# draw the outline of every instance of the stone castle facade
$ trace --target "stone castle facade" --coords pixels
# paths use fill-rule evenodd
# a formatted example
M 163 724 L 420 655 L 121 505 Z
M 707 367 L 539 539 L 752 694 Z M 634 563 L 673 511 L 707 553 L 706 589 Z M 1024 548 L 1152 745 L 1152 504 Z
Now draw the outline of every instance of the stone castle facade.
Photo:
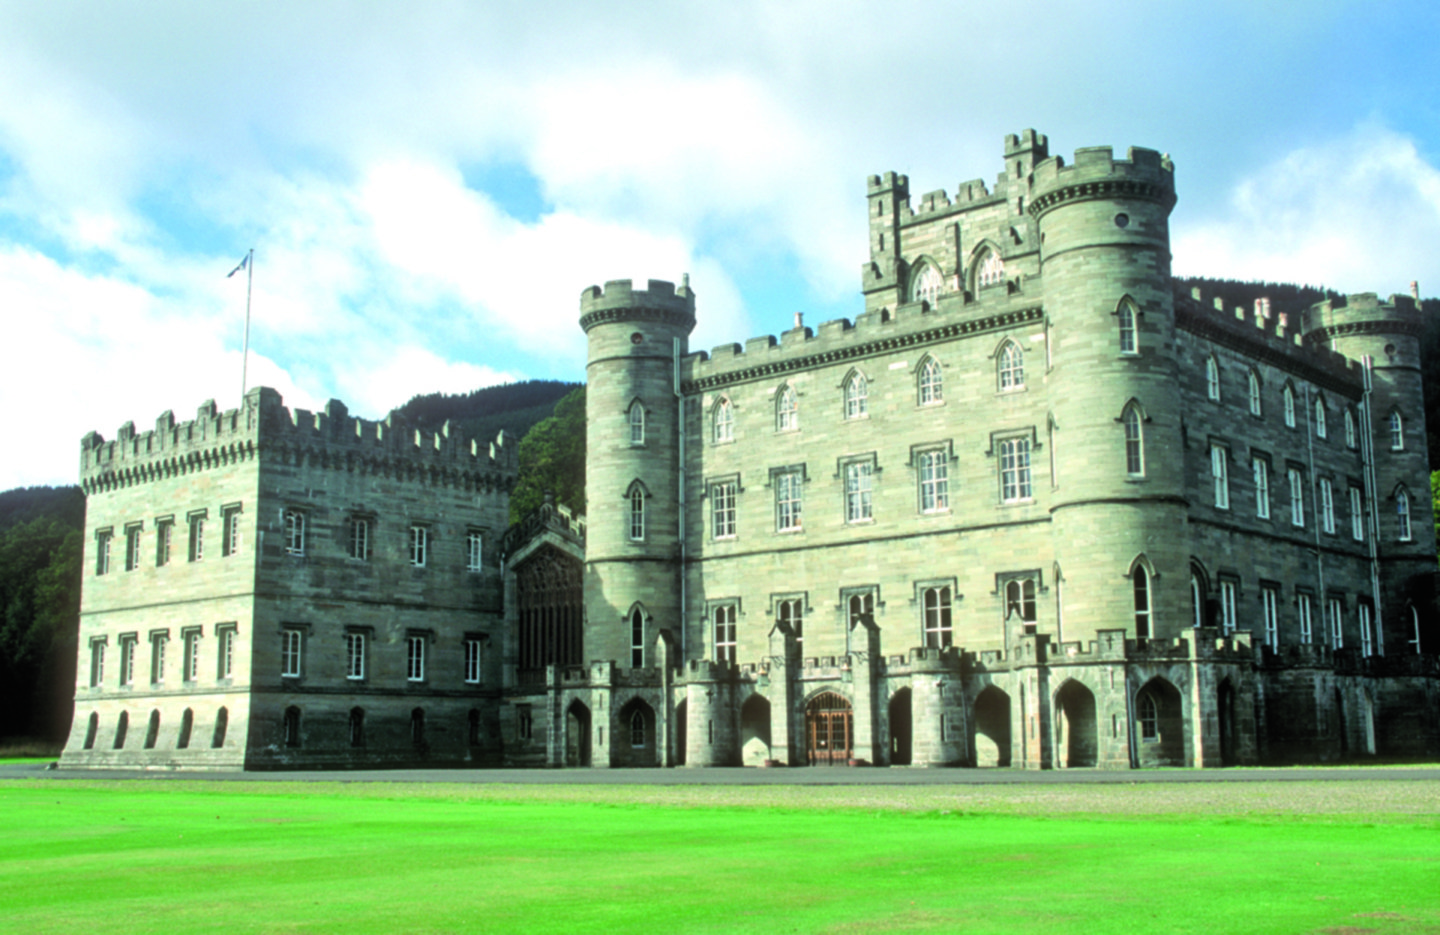
M 1440 753 L 1440 638 L 1436 632 L 1436 555 L 1419 361 L 1420 312 L 1413 297 L 1357 295 L 1288 317 L 1267 306 L 1231 310 L 1179 289 L 1170 274 L 1168 216 L 1176 200 L 1171 162 L 1152 150 L 1080 149 L 1068 164 L 1029 130 L 1006 140 L 1001 176 L 912 199 L 906 177 L 890 173 L 868 180 L 869 247 L 860 316 L 692 354 L 697 299 L 687 284 L 613 282 L 582 294 L 580 323 L 588 337 L 587 521 L 552 503 L 506 531 L 515 449 L 503 437 L 488 445 L 352 418 L 334 401 L 323 414 L 287 410 L 273 390 L 253 390 L 233 413 L 203 407 L 196 420 L 81 444 L 90 523 L 75 720 L 62 766 L 267 767 L 395 764 L 601 766 L 865 764 L 1050 768 L 1222 765 Z

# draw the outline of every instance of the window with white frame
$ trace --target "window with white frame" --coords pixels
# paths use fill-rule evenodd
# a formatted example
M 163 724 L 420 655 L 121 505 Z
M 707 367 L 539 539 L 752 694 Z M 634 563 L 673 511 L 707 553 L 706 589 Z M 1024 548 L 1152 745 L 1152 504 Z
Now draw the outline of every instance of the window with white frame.
M 1191 606 L 1192 614 L 1192 626 L 1198 628 L 1204 625 L 1205 611 L 1205 589 L 1199 573 L 1192 567 L 1190 578 Z
M 1228 464 L 1228 449 L 1222 444 L 1212 444 L 1210 449 L 1211 459 L 1211 470 L 1214 498 L 1214 506 L 1219 509 L 1229 509 Z
M 873 461 L 850 462 L 844 465 L 845 487 L 845 514 L 847 523 L 865 522 L 873 519 L 872 505 L 873 485 Z
M 1301 470 L 1294 468 L 1288 468 L 1287 474 L 1290 504 L 1290 514 L 1292 526 L 1301 528 L 1305 527 L 1304 486 L 1304 479 Z
M 471 685 L 480 684 L 483 679 L 483 640 L 476 638 L 466 638 L 464 642 L 464 682 Z
M 1316 436 L 1321 439 L 1326 439 L 1328 436 L 1326 413 L 1323 397 L 1317 396 L 1314 405 L 1314 427 Z
M 1421 648 L 1420 621 L 1418 610 L 1413 604 L 1408 609 L 1408 615 L 1410 623 L 1410 629 L 1409 644 L 1411 652 L 1417 655 L 1421 653 Z
M 736 604 L 727 603 L 714 606 L 712 613 L 715 661 L 732 665 L 736 662 Z
M 156 564 L 158 568 L 168 565 L 171 559 L 174 524 L 174 520 L 170 518 L 156 519 Z
M 787 384 L 783 386 L 778 394 L 776 404 L 776 431 L 793 431 L 798 429 L 798 404 L 796 392 L 793 387 Z
M 1285 425 L 1289 428 L 1296 428 L 1295 398 L 1293 388 L 1288 384 L 1282 388 L 1282 398 L 1284 419 Z
M 130 686 L 134 684 L 134 677 L 135 661 L 137 652 L 138 638 L 135 633 L 121 635 L 119 639 L 120 653 L 120 661 L 119 684 L 123 686 Z
M 1404 542 L 1411 541 L 1412 537 L 1410 499 L 1407 492 L 1401 488 L 1396 494 L 1397 526 L 1397 540 Z
M 423 635 L 409 635 L 407 639 L 407 653 L 406 676 L 408 682 L 424 682 L 426 674 L 426 657 L 427 637 Z
M 952 643 L 953 632 L 951 616 L 951 588 L 947 586 L 923 588 L 922 593 L 923 621 L 923 631 L 925 646 L 929 648 L 948 648 Z
M 1143 565 L 1137 564 L 1131 573 L 1135 630 L 1137 639 L 1149 639 L 1152 634 L 1152 615 L 1149 574 Z
M 345 650 L 346 676 L 347 680 L 363 681 L 366 677 L 366 634 L 362 632 L 348 632 L 344 634 Z
M 281 629 L 281 677 L 296 678 L 301 677 L 302 669 L 302 658 L 303 636 L 301 629 Z
M 483 532 L 476 530 L 468 530 L 466 544 L 466 567 L 468 571 L 477 572 L 483 570 Z
M 1375 646 L 1373 629 L 1372 610 L 1369 604 L 1362 602 L 1358 604 L 1358 618 L 1360 634 L 1362 656 L 1371 656 L 1375 654 Z
M 1253 369 L 1248 372 L 1247 383 L 1249 414 L 1258 417 L 1262 416 L 1262 400 L 1260 379 Z
M 734 438 L 734 412 L 732 403 L 728 398 L 722 397 L 714 406 L 712 418 L 713 431 L 712 436 L 714 442 L 718 444 L 732 442 Z
M 645 523 L 646 517 L 645 490 L 637 483 L 632 486 L 628 496 L 629 506 L 629 537 L 631 541 L 643 541 L 645 537 Z
M 1345 443 L 1348 448 L 1353 449 L 1357 447 L 1356 424 L 1355 418 L 1352 410 L 1347 406 L 1344 410 L 1344 423 Z
M 1390 446 L 1392 451 L 1404 450 L 1405 444 L 1403 419 L 1399 411 L 1391 411 L 1388 421 L 1389 426 Z
M 1341 600 L 1337 598 L 1330 598 L 1327 602 L 1330 632 L 1330 644 L 1333 649 L 1343 649 L 1343 605 Z
M 645 663 L 645 637 L 644 614 L 637 606 L 630 615 L 630 634 L 631 668 L 643 668 Z
M 998 375 L 999 387 L 1001 391 L 1010 391 L 1024 388 L 1025 382 L 1023 352 L 1019 345 L 1013 341 L 1008 341 L 1002 346 L 998 359 Z
M 1349 489 L 1349 505 L 1352 540 L 1362 543 L 1365 539 L 1365 528 L 1361 488 L 1352 485 Z
M 97 531 L 95 536 L 96 544 L 96 554 L 95 575 L 101 576 L 109 573 L 110 569 L 111 550 L 113 531 L 109 529 Z
M 804 619 L 803 600 L 798 598 L 782 599 L 777 602 L 776 609 L 778 621 L 788 626 L 794 637 L 797 649 L 803 649 L 803 629 Z
M 290 509 L 284 511 L 283 520 L 283 540 L 286 553 L 292 555 L 301 556 L 305 555 L 306 539 L 306 515 L 298 510 Z
M 978 287 L 983 288 L 1000 284 L 1004 281 L 1004 263 L 999 253 L 992 249 L 987 249 L 977 264 L 977 273 L 976 278 Z
M 1133 354 L 1137 352 L 1137 315 L 1135 307 L 1128 299 L 1121 302 L 1117 310 L 1119 349 L 1122 354 Z
M 166 648 L 168 641 L 168 631 L 152 632 L 150 639 L 152 648 L 151 669 L 151 685 L 157 685 L 163 684 L 165 680 L 165 664 Z
M 371 521 L 369 517 L 351 516 L 348 522 L 348 556 L 366 562 L 370 557 L 371 541 Z
M 225 507 L 222 511 L 222 556 L 227 557 L 238 554 L 241 546 L 241 509 L 239 505 Z
M 918 381 L 918 399 L 919 405 L 933 405 L 943 401 L 943 379 L 939 363 L 935 358 L 927 356 L 920 366 Z
M 197 629 L 184 631 L 183 638 L 182 681 L 193 682 L 198 681 L 199 667 L 201 630 Z
M 1237 587 L 1236 582 L 1222 579 L 1220 583 L 1221 624 L 1222 634 L 1228 635 L 1235 632 L 1238 626 L 1237 607 Z
M 91 653 L 89 687 L 96 688 L 103 686 L 106 643 L 106 637 L 97 637 L 90 640 L 90 649 Z
M 1219 401 L 1221 397 L 1220 375 L 1217 361 L 1213 355 L 1206 358 L 1206 376 L 1207 398 L 1212 401 Z
M 846 420 L 864 418 L 868 416 L 868 385 L 864 376 L 857 372 L 850 375 L 845 384 L 843 392 L 844 410 L 844 416 Z
M 1024 633 L 1033 634 L 1036 630 L 1037 622 L 1036 581 L 1032 578 L 1027 577 L 1008 580 L 1004 586 L 1005 610 L 1005 622 L 1021 625 Z
M 1158 707 L 1154 698 L 1149 691 L 1143 691 L 1138 698 L 1137 718 L 1140 730 L 1140 740 L 1145 741 L 1159 741 L 1159 716 Z
M 1278 606 L 1279 602 L 1278 591 L 1272 587 L 1262 587 L 1261 591 L 1264 638 L 1266 642 L 1272 649 L 1278 647 Z
M 712 534 L 715 539 L 734 538 L 737 533 L 737 481 L 730 480 L 712 484 L 710 490 L 711 506 Z
M 1299 642 L 1307 645 L 1313 642 L 1314 637 L 1313 628 L 1313 599 L 1308 593 L 1297 593 L 1297 613 L 1299 629 Z
M 919 476 L 920 508 L 922 513 L 930 513 L 943 512 L 949 510 L 948 491 L 948 454 L 943 448 L 919 452 Z
M 1264 519 L 1270 519 L 1270 498 L 1269 463 L 1263 458 L 1257 456 L 1252 459 L 1252 464 L 1255 492 L 1255 503 L 1256 517 Z
M 188 520 L 189 528 L 188 561 L 193 562 L 203 561 L 205 550 L 205 533 L 206 515 L 203 511 L 189 515 Z
M 633 712 L 630 722 L 630 741 L 632 749 L 642 749 L 646 746 L 647 724 L 643 711 L 638 709 Z
M 797 470 L 784 470 L 776 472 L 773 476 L 776 507 L 776 527 L 778 531 L 799 531 L 802 527 L 802 472 Z
M 410 526 L 410 564 L 414 567 L 425 567 L 428 561 L 429 547 L 429 528 L 419 524 Z
M 631 403 L 628 413 L 628 422 L 631 445 L 638 446 L 645 444 L 645 411 L 642 404 L 637 400 Z
M 926 301 L 933 305 L 937 299 L 943 288 L 942 278 L 938 270 L 932 265 L 927 263 L 922 265 L 914 279 L 911 296 L 911 301 Z
M 1322 529 L 1326 534 L 1334 534 L 1336 530 L 1334 501 L 1333 500 L 1333 488 L 1330 479 L 1321 479 L 1319 484 L 1320 496 L 1320 505 Z
M 1001 499 L 1006 503 L 1020 502 L 1032 499 L 1033 493 L 1031 478 L 1031 440 L 1027 438 L 1012 438 L 1003 440 L 999 443 L 1000 463 Z
M 225 624 L 216 626 L 216 634 L 218 646 L 217 657 L 217 680 L 227 680 L 233 678 L 234 668 L 235 646 L 237 635 L 237 627 L 233 624 Z
M 126 536 L 125 567 L 126 571 L 132 571 L 140 567 L 141 559 L 142 526 L 138 524 L 127 525 L 125 530 Z
M 1142 477 L 1145 472 L 1142 419 L 1137 405 L 1130 403 L 1125 408 L 1122 414 L 1122 421 L 1125 443 L 1126 467 L 1127 474 L 1132 477 Z

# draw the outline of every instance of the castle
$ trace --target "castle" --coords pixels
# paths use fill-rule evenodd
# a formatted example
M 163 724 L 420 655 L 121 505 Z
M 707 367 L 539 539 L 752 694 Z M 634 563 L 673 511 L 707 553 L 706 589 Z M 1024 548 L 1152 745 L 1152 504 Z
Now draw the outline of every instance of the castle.
M 1168 218 L 1176 200 L 1171 160 L 1149 149 L 1081 148 L 1069 164 L 1029 130 L 1005 139 L 1003 173 L 912 200 L 905 175 L 868 179 L 869 246 L 860 316 L 695 353 L 687 347 L 697 305 L 689 284 L 612 282 L 582 293 L 580 324 L 588 337 L 588 520 L 552 503 L 507 530 L 508 494 L 518 471 L 512 439 L 482 442 L 352 417 L 334 400 L 320 413 L 287 409 L 273 390 L 255 389 L 227 413 L 208 402 L 189 423 L 164 413 L 152 431 L 81 442 L 88 526 L 75 719 L 62 767 L 273 768 L 416 764 L 557 767 L 841 764 L 1122 768 L 1295 762 L 1440 753 L 1440 635 L 1436 629 L 1436 557 L 1414 297 L 1361 294 L 1287 315 L 1208 302 L 1171 279 Z

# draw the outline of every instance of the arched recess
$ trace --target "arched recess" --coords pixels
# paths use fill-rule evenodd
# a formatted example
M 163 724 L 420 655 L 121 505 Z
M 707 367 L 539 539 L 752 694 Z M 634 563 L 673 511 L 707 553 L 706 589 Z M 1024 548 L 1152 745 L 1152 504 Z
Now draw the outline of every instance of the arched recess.
M 159 733 L 161 715 L 159 709 L 152 709 L 149 719 L 144 744 L 144 749 L 153 749 L 157 744 Z
M 844 765 L 848 763 L 853 749 L 854 736 L 853 713 L 849 700 L 834 691 L 821 691 L 808 702 L 805 709 L 806 721 L 807 762 L 811 765 Z
M 565 721 L 565 765 L 572 767 L 587 767 L 591 765 L 591 713 L 588 707 L 578 700 L 574 700 L 566 710 Z
M 618 767 L 648 768 L 659 765 L 656 730 L 656 719 L 654 709 L 643 699 L 637 697 L 629 700 L 617 711 L 616 722 L 612 726 L 611 764 Z
M 228 709 L 222 706 L 217 713 L 215 724 L 212 735 L 212 740 L 211 747 L 215 749 L 223 748 L 227 736 L 228 726 Z
M 793 431 L 798 429 L 798 401 L 795 388 L 790 383 L 782 383 L 776 393 L 776 402 L 775 425 L 776 431 Z
M 901 688 L 890 699 L 887 712 L 890 741 L 889 762 L 891 766 L 909 766 L 913 760 L 913 714 L 912 693 L 909 688 Z
M 944 279 L 937 264 L 927 256 L 921 256 L 910 269 L 908 298 L 912 302 L 924 301 L 933 306 L 944 291 Z
M 299 747 L 301 743 L 301 713 L 299 708 L 292 705 L 285 709 L 282 722 L 283 744 L 287 747 Z
M 1184 767 L 1183 699 L 1178 689 L 1165 678 L 1156 676 L 1149 681 L 1137 692 L 1135 701 L 1136 737 L 1140 767 Z
M 1087 768 L 1096 766 L 1098 761 L 1098 739 L 1095 698 L 1090 689 L 1074 679 L 1068 679 L 1055 694 L 1054 708 L 1056 728 L 1056 764 L 1063 768 Z
M 349 711 L 348 725 L 349 743 L 351 747 L 360 748 L 365 746 L 365 712 L 363 708 L 356 706 Z
M 188 749 L 193 729 L 194 714 L 192 708 L 185 708 L 182 714 L 181 723 L 176 744 L 176 749 Z
M 988 238 L 983 240 L 972 250 L 970 260 L 967 265 L 967 281 L 973 294 L 994 286 L 1005 285 L 1005 266 L 1001 246 Z
M 99 725 L 99 716 L 97 712 L 91 712 L 88 720 L 83 749 L 89 750 L 94 748 Z
M 674 717 L 672 722 L 674 743 L 672 762 L 679 767 L 685 765 L 686 757 L 688 706 L 687 700 L 683 699 L 675 706 Z
M 974 704 L 975 741 L 975 766 L 980 767 L 1008 767 L 1011 763 L 1011 700 L 1008 694 L 995 685 L 988 685 L 977 697 Z
M 771 742 L 771 705 L 765 697 L 759 694 L 752 694 L 743 704 L 741 710 L 741 748 L 742 766 L 762 766 L 766 760 L 772 759 Z
M 124 748 L 128 731 L 128 711 L 123 711 L 119 714 L 113 744 L 113 748 L 117 750 Z

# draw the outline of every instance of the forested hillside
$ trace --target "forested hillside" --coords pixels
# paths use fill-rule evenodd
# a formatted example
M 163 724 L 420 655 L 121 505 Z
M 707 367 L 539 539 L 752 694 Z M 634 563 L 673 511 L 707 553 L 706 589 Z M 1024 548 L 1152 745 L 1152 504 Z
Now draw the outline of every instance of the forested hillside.
M 488 442 L 502 429 L 518 441 L 537 423 L 551 415 L 557 402 L 582 384 L 566 382 L 533 380 L 525 382 L 484 388 L 467 394 L 447 395 L 438 393 L 416 396 L 394 411 L 421 428 L 437 428 L 447 420 L 466 437 Z

